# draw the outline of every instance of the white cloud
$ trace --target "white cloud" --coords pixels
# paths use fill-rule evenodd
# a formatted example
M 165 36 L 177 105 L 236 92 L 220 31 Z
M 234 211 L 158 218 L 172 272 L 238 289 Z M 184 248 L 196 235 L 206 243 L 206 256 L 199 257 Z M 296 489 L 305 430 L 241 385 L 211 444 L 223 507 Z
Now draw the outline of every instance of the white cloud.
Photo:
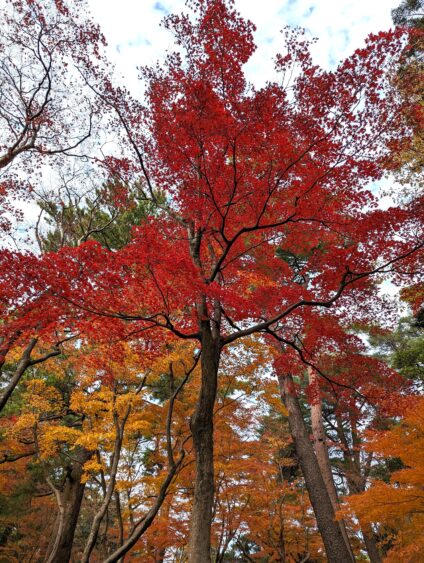
M 236 6 L 243 16 L 250 19 L 258 27 L 255 36 L 258 49 L 247 66 L 246 70 L 250 81 L 258 85 L 273 76 L 273 57 L 283 46 L 280 31 L 285 25 L 304 27 L 310 37 L 316 37 L 320 39 L 313 49 L 313 54 L 317 63 L 327 68 L 334 67 L 337 63 L 363 44 L 365 37 L 370 33 L 391 28 L 391 10 L 399 4 L 400 0 L 319 0 L 236 0 Z M 93 17 L 100 24 L 109 44 L 110 59 L 115 62 L 118 72 L 125 76 L 125 81 L 134 94 L 139 94 L 142 89 L 137 80 L 137 66 L 150 65 L 161 59 L 167 49 L 172 49 L 172 38 L 168 32 L 160 27 L 160 21 L 166 13 L 186 11 L 184 0 L 95 0 L 89 0 Z

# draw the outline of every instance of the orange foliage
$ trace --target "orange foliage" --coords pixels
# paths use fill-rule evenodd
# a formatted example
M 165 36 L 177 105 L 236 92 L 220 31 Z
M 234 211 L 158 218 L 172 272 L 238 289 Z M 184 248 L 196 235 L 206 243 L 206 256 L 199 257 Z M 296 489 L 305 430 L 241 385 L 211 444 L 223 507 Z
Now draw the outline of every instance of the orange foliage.
M 387 541 L 389 548 L 385 562 L 390 563 L 416 563 L 423 560 L 424 546 L 424 494 L 423 490 L 424 476 L 424 397 L 410 398 L 410 404 L 401 421 L 385 432 L 375 433 L 367 447 L 382 456 L 400 458 L 404 467 L 391 475 L 390 482 L 374 481 L 369 489 L 363 493 L 349 497 L 348 505 L 364 522 L 379 523 L 389 530 Z

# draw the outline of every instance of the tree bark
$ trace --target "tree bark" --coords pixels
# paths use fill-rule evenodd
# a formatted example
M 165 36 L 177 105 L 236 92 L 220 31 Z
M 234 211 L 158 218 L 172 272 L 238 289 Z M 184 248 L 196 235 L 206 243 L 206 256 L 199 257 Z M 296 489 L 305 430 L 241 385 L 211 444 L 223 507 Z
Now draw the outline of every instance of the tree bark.
M 364 476 L 361 471 L 360 455 L 353 455 L 344 431 L 343 422 L 340 416 L 336 414 L 337 431 L 342 447 L 345 466 L 345 476 L 350 494 L 356 494 L 365 491 L 367 475 L 368 469 L 365 468 Z M 371 563 L 382 563 L 382 559 L 378 547 L 376 538 L 371 526 L 363 523 L 359 520 L 360 525 L 365 547 Z M 359 450 L 359 446 L 356 431 L 356 426 L 351 416 L 350 421 L 355 443 L 355 447 Z M 372 453 L 367 465 L 371 466 Z
M 213 336 L 209 321 L 202 321 L 201 330 L 202 341 L 201 362 L 201 386 L 197 403 L 190 425 L 192 434 L 195 454 L 196 472 L 193 506 L 191 519 L 188 562 L 193 563 L 208 563 L 211 557 L 210 552 L 211 544 L 210 539 L 214 494 L 213 432 L 213 414 L 217 389 L 217 378 L 220 354 L 220 347 L 219 338 Z
M 91 456 L 91 452 L 82 448 L 79 454 L 78 459 L 69 469 L 63 488 L 59 491 L 56 489 L 55 491 L 59 507 L 59 519 L 58 528 L 54 544 L 52 550 L 46 559 L 46 563 L 66 563 L 70 560 L 74 537 L 84 492 L 85 484 L 80 481 L 83 473 L 83 465 Z
M 121 506 L 120 495 L 119 491 L 115 490 L 114 494 L 116 511 L 117 516 L 119 533 L 119 537 L 118 542 L 120 548 L 123 544 L 124 538 L 124 528 L 123 523 Z M 119 561 L 123 563 L 124 559 L 124 555 Z
M 15 389 L 28 367 L 41 363 L 52 357 L 60 355 L 61 352 L 57 343 L 52 350 L 39 358 L 33 359 L 30 357 L 39 339 L 34 337 L 30 339 L 18 362 L 15 370 L 8 384 L 5 388 L 0 396 L 0 412 L 3 410 Z M 9 348 L 4 348 L 0 350 L 0 368 L 4 365 L 5 359 L 5 355 Z
M 360 522 L 361 529 L 364 541 L 365 546 L 371 563 L 382 563 L 382 559 L 378 548 L 376 539 L 373 531 L 371 527 Z
M 169 401 L 169 406 L 166 425 L 166 433 L 169 467 L 168 472 L 159 490 L 156 500 L 144 517 L 142 517 L 137 523 L 131 518 L 132 528 L 129 537 L 124 541 L 122 541 L 122 532 L 120 535 L 120 547 L 108 557 L 103 563 L 116 563 L 123 560 L 125 555 L 137 542 L 147 529 L 151 526 L 165 499 L 168 488 L 173 480 L 182 463 L 185 456 L 184 446 L 187 439 L 183 440 L 179 449 L 179 457 L 175 461 L 175 448 L 172 447 L 172 438 L 171 431 L 174 403 L 177 396 L 187 381 L 189 376 L 197 364 L 197 357 L 193 365 L 186 373 L 185 377 L 178 387 L 172 394 Z M 172 375 L 172 366 L 171 368 L 171 377 Z
M 180 466 L 184 458 L 184 450 L 182 450 L 179 458 L 175 464 L 170 469 L 160 488 L 159 493 L 154 504 L 147 513 L 134 527 L 130 535 L 118 549 L 103 561 L 103 563 L 116 563 L 121 560 L 125 555 L 137 542 L 146 530 L 151 526 L 165 499 L 167 490 Z
M 324 543 L 329 563 L 347 563 L 352 560 L 351 553 L 347 548 L 338 523 L 335 519 L 335 513 L 323 479 L 303 417 L 298 400 L 293 389 L 293 381 L 290 375 L 279 376 L 280 391 L 283 402 L 288 412 L 288 420 L 296 451 L 316 518 L 319 531 Z
M 316 375 L 313 369 L 308 368 L 309 383 L 313 387 L 316 395 L 311 405 L 311 422 L 313 441 L 317 461 L 329 496 L 333 507 L 334 512 L 338 512 L 339 504 L 336 488 L 334 482 L 333 475 L 326 442 L 326 433 L 323 423 L 321 399 L 319 395 L 319 387 L 316 380 Z M 351 560 L 354 561 L 354 556 L 352 552 L 344 521 L 339 519 L 338 523 L 346 545 L 347 550 L 351 553 Z
M 24 351 L 17 365 L 14 373 L 9 382 L 3 391 L 0 397 L 0 412 L 2 411 L 20 380 L 23 375 L 30 364 L 31 358 L 31 354 L 38 340 L 37 338 L 31 338 Z
M 125 425 L 131 410 L 131 405 L 129 405 L 122 420 L 120 421 L 117 413 L 114 414 L 114 422 L 116 435 L 110 471 L 109 481 L 104 499 L 99 509 L 95 515 L 85 547 L 81 559 L 81 563 L 88 563 L 92 551 L 96 543 L 101 523 L 107 511 L 115 489 L 116 477 L 118 469 L 124 433 Z

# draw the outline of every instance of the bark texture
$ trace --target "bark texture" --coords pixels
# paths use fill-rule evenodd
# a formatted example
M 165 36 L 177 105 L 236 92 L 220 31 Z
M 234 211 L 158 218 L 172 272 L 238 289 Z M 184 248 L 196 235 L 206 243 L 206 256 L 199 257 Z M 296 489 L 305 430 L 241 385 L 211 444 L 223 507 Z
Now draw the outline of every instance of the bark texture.
M 293 381 L 290 375 L 279 376 L 280 391 L 283 402 L 288 412 L 289 424 L 299 462 L 304 476 L 307 489 L 316 518 L 319 531 L 324 543 L 329 563 L 347 563 L 352 561 L 351 554 L 347 547 L 338 523 L 335 519 L 335 513 L 323 479 L 303 417 L 298 400 L 294 392 Z
M 70 561 L 75 531 L 80 511 L 85 485 L 81 480 L 83 472 L 83 465 L 91 456 L 91 452 L 81 449 L 78 455 L 78 461 L 75 461 L 68 469 L 68 473 L 64 484 L 61 490 L 56 489 L 55 492 L 58 503 L 59 512 L 58 517 L 58 526 L 55 541 L 52 550 L 46 559 L 46 563 L 66 563 Z
M 179 448 L 179 456 L 177 460 L 175 458 L 175 448 L 172 444 L 172 440 L 171 429 L 174 404 L 177 396 L 187 381 L 189 376 L 192 372 L 197 364 L 198 357 L 196 358 L 194 364 L 186 373 L 185 377 L 176 390 L 173 390 L 173 385 L 171 385 L 171 391 L 173 391 L 170 398 L 166 426 L 168 458 L 169 467 L 167 475 L 162 483 L 155 501 L 147 513 L 136 523 L 130 513 L 130 517 L 132 528 L 129 536 L 124 542 L 123 537 L 123 532 L 119 495 L 116 496 L 118 515 L 120 522 L 120 547 L 103 561 L 103 563 L 123 563 L 125 555 L 137 542 L 140 538 L 151 525 L 162 506 L 165 499 L 168 488 L 173 480 L 182 463 L 185 456 L 184 445 L 188 438 L 181 442 Z M 173 374 L 171 366 L 171 376 Z
M 131 410 L 131 405 L 129 405 L 123 418 L 120 422 L 117 413 L 114 414 L 114 422 L 116 434 L 108 485 L 106 489 L 103 501 L 93 520 L 89 535 L 81 559 L 81 563 L 88 563 L 91 553 L 95 546 L 102 520 L 106 514 L 115 489 L 116 478 L 119 462 L 124 434 L 125 425 Z
M 382 563 L 382 558 L 379 551 L 374 533 L 371 527 L 360 522 L 360 524 L 365 546 L 371 563 Z
M 39 339 L 34 337 L 30 339 L 19 360 L 13 373 L 8 383 L 0 395 L 0 412 L 3 410 L 15 389 L 19 383 L 26 370 L 30 367 L 43 362 L 52 357 L 60 355 L 61 351 L 58 346 L 61 343 L 58 343 L 53 347 L 51 351 L 42 356 L 35 359 L 31 359 L 31 355 Z M 4 346 L 2 340 L 0 340 L 0 362 L 0 374 L 5 361 L 5 357 L 11 346 L 16 339 L 11 338 L 8 345 Z
M 0 412 L 2 411 L 20 380 L 26 370 L 30 364 L 31 360 L 31 354 L 34 348 L 37 343 L 37 338 L 31 338 L 22 355 L 10 380 L 0 396 Z
M 349 424 L 352 437 L 352 449 L 350 446 L 345 433 L 343 422 L 339 414 L 336 416 L 337 428 L 337 433 L 343 448 L 343 452 L 344 464 L 343 468 L 349 490 L 349 494 L 356 494 L 365 491 L 367 479 L 371 468 L 372 458 L 372 453 L 369 453 L 365 463 L 361 465 L 360 450 L 360 443 L 358 438 L 355 419 L 350 417 Z M 378 546 L 378 542 L 371 525 L 363 523 L 359 520 L 365 546 L 367 552 L 371 563 L 382 563 L 382 558 Z
M 213 433 L 213 414 L 217 389 L 217 379 L 220 351 L 219 340 L 213 335 L 208 321 L 202 321 L 202 330 L 201 375 L 201 387 L 195 411 L 191 421 L 191 430 L 193 438 L 196 466 L 196 473 L 189 545 L 189 563 L 208 563 L 211 557 L 210 552 L 211 545 L 210 536 L 214 495 Z
M 314 400 L 311 406 L 311 423 L 314 448 L 317 460 L 334 512 L 338 511 L 339 503 L 336 488 L 334 482 L 327 444 L 326 442 L 327 438 L 323 422 L 322 408 L 322 404 L 316 379 L 316 374 L 313 369 L 309 368 L 308 371 L 310 385 L 315 389 L 315 395 Z M 351 560 L 354 561 L 354 556 L 350 544 L 344 520 L 339 520 L 338 523 L 348 551 L 351 553 Z

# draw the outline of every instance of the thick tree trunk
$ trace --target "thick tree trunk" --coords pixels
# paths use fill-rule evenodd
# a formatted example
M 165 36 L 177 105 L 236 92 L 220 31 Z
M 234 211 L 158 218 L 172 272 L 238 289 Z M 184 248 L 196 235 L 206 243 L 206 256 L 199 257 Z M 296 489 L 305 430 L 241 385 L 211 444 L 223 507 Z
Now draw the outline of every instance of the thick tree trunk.
M 69 468 L 65 483 L 61 491 L 56 491 L 59 505 L 59 520 L 57 532 L 54 544 L 52 550 L 46 559 L 46 563 L 66 563 L 70 560 L 74 537 L 81 506 L 85 485 L 81 480 L 83 469 L 83 465 L 90 457 L 92 453 L 82 449 L 76 462 Z
M 329 563 L 347 563 L 353 560 L 351 554 L 346 545 L 338 523 L 335 519 L 335 513 L 323 479 L 303 417 L 298 400 L 294 393 L 292 377 L 288 376 L 279 376 L 280 390 L 283 402 L 288 412 L 289 424 L 296 451 L 316 518 L 319 531 L 324 543 Z
M 214 495 L 213 433 L 213 413 L 217 388 L 217 380 L 220 352 L 220 347 L 218 339 L 214 338 L 208 321 L 202 321 L 201 383 L 200 391 L 195 411 L 191 421 L 191 428 L 195 453 L 196 471 L 193 506 L 191 518 L 189 549 L 189 563 L 208 563 L 210 559 L 210 536 Z
M 339 503 L 336 488 L 334 482 L 333 475 L 326 442 L 326 435 L 323 423 L 321 399 L 319 395 L 319 388 L 316 381 L 316 373 L 309 367 L 308 372 L 310 384 L 315 387 L 316 395 L 311 406 L 311 422 L 313 442 L 317 461 L 329 496 L 335 513 L 339 507 Z M 339 519 L 338 523 L 346 545 L 347 550 L 351 553 L 351 560 L 354 561 L 354 556 L 352 552 L 344 521 Z

